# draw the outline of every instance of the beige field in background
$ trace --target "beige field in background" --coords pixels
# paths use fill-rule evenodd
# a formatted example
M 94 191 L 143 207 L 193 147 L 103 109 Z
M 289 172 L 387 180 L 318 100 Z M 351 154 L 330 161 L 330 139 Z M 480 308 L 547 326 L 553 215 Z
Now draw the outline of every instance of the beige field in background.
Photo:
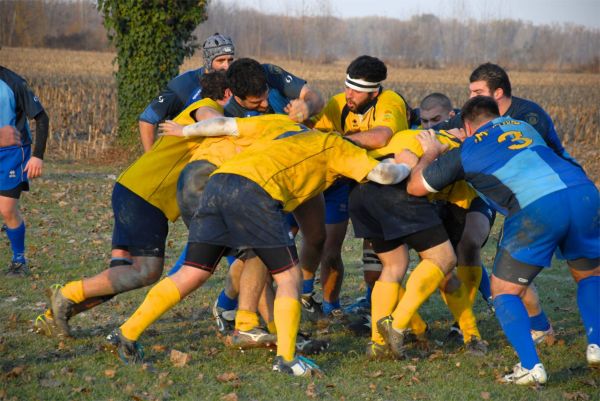
M 77 159 L 97 156 L 112 146 L 117 126 L 116 87 L 113 75 L 116 67 L 113 63 L 114 53 L 21 48 L 1 48 L 0 53 L 0 63 L 26 77 L 35 91 L 40 97 L 50 116 L 52 137 L 49 144 L 48 157 Z M 510 70 L 510 74 L 513 87 L 513 95 L 528 98 L 540 104 L 552 117 L 565 145 L 574 157 L 580 160 L 598 185 L 600 179 L 600 74 L 551 73 L 543 72 L 523 72 Z M 415 107 L 422 97 L 434 91 L 446 93 L 459 107 L 467 98 L 469 69 L 402 69 L 390 67 L 386 86 L 399 92 Z M 317 64 L 279 59 L 264 59 L 259 61 L 274 63 L 307 80 L 311 86 L 322 92 L 326 98 L 342 90 L 347 60 L 339 60 L 330 64 Z M 181 72 L 201 65 L 201 57 L 196 55 L 182 65 Z

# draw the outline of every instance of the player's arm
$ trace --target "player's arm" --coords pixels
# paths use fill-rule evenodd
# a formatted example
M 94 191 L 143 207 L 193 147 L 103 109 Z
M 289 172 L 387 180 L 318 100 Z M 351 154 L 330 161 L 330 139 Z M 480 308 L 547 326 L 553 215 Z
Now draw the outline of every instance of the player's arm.
M 168 136 L 187 137 L 203 137 L 226 136 L 239 136 L 237 123 L 235 118 L 219 116 L 211 119 L 200 121 L 191 125 L 183 126 L 174 122 L 169 120 L 160 124 L 160 135 Z
M 16 93 L 20 108 L 24 111 L 27 117 L 36 121 L 35 138 L 33 153 L 26 165 L 24 169 L 29 178 L 35 178 L 41 176 L 43 167 L 43 159 L 46 147 L 49 129 L 49 119 L 37 96 L 33 92 L 25 82 L 17 87 L 17 93 Z
M 173 115 L 179 110 L 183 109 L 183 105 L 181 101 L 174 91 L 167 87 L 152 101 L 140 115 L 138 119 L 138 125 L 140 133 L 140 138 L 144 151 L 147 152 L 151 149 L 155 139 L 156 128 L 159 122 L 165 120 L 168 116 Z
M 384 185 L 393 185 L 399 183 L 409 176 L 411 171 L 412 166 L 405 163 L 396 163 L 390 159 L 383 161 L 376 165 L 374 169 L 369 172 L 366 178 L 371 181 Z
M 379 126 L 373 128 L 366 131 L 344 135 L 355 143 L 363 148 L 370 150 L 380 148 L 386 145 L 389 141 L 393 135 L 392 129 L 386 126 Z
M 284 110 L 293 121 L 298 122 L 304 122 L 321 111 L 324 106 L 324 101 L 320 93 L 312 89 L 306 84 L 301 89 L 299 97 L 291 101 L 284 109 Z
M 407 192 L 412 195 L 419 196 L 424 196 L 431 192 L 437 192 L 453 182 L 464 178 L 465 174 L 462 165 L 460 148 L 456 148 L 442 155 L 443 152 L 447 149 L 448 145 L 441 143 L 437 140 L 434 131 L 422 131 L 417 137 L 423 148 L 424 152 L 416 166 L 412 170 L 410 178 L 407 184 Z

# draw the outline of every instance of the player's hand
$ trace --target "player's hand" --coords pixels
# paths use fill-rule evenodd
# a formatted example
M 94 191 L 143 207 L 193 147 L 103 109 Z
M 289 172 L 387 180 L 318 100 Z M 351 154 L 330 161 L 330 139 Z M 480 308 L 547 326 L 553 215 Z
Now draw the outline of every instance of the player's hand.
M 24 172 L 26 172 L 29 179 L 31 179 L 39 177 L 42 175 L 43 164 L 43 160 L 39 158 L 35 157 L 32 156 L 27 163 L 25 167 Z
M 436 134 L 434 130 L 430 129 L 427 131 L 423 131 L 418 134 L 417 138 L 420 143 L 422 147 L 424 152 L 424 156 L 434 159 L 444 152 L 448 149 L 448 144 L 443 144 L 437 140 Z
M 0 147 L 6 147 L 18 145 L 21 143 L 21 138 L 20 133 L 15 126 L 7 125 L 0 128 Z
M 159 136 L 172 136 L 183 137 L 183 126 L 170 120 L 167 120 L 159 125 Z
M 403 163 L 407 165 L 412 169 L 413 168 L 417 165 L 419 159 L 414 153 L 409 150 L 406 149 L 401 152 L 395 154 L 395 162 L 399 164 Z
M 306 120 L 310 117 L 309 113 L 310 113 L 308 105 L 306 102 L 300 99 L 294 99 L 283 109 L 293 121 L 300 123 Z

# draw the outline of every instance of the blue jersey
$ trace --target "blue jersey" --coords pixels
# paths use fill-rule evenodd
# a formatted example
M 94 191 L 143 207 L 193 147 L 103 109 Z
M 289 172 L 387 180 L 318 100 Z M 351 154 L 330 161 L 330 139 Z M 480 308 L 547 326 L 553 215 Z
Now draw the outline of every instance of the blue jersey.
M 171 80 L 166 87 L 146 108 L 139 117 L 139 120 L 155 125 L 162 121 L 174 118 L 189 105 L 198 100 L 202 99 L 202 89 L 200 83 L 200 79 L 204 72 L 204 67 L 196 70 L 190 70 L 179 75 Z
M 269 90 L 268 98 L 269 108 L 262 114 L 285 114 L 284 109 L 291 100 L 299 98 L 302 88 L 306 83 L 306 81 L 288 72 L 273 64 L 263 64 Z M 260 114 L 255 111 L 246 109 L 236 102 L 233 96 L 224 108 L 226 117 L 246 117 L 253 116 Z
M 581 167 L 557 155 L 547 144 L 538 132 L 530 124 L 506 117 L 500 117 L 479 128 L 475 134 L 465 140 L 462 146 L 442 155 L 423 171 L 423 177 L 429 189 L 436 191 L 457 180 L 466 179 L 492 207 L 501 213 L 511 216 L 537 200 L 549 194 L 579 185 L 592 184 Z
M 33 119 L 44 110 L 39 100 L 33 93 L 23 78 L 9 69 L 0 66 L 0 127 L 8 125 L 14 126 L 21 134 L 21 146 L 30 145 L 32 140 L 28 122 L 28 119 Z
M 516 120 L 521 120 L 526 122 L 532 126 L 541 136 L 549 147 L 555 151 L 555 153 L 573 162 L 574 160 L 563 147 L 550 116 L 545 112 L 543 108 L 533 101 L 513 96 L 511 99 L 511 104 L 507 111 L 502 115 L 505 117 L 510 117 Z M 463 128 L 461 115 L 458 112 L 454 117 L 433 127 L 436 130 L 446 130 L 454 128 Z

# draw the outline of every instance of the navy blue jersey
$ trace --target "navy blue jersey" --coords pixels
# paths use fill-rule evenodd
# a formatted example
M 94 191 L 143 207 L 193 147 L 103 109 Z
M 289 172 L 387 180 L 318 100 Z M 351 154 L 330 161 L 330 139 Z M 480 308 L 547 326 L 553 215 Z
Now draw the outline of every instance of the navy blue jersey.
M 438 191 L 455 180 L 466 179 L 490 205 L 499 212 L 510 216 L 546 195 L 571 187 L 591 183 L 582 168 L 559 156 L 550 148 L 538 132 L 530 124 L 506 117 L 500 117 L 479 128 L 475 134 L 465 140 L 462 146 L 442 155 L 423 171 L 423 177 L 428 190 Z
M 139 117 L 139 120 L 155 125 L 162 121 L 175 118 L 186 107 L 192 103 L 202 98 L 200 79 L 204 72 L 204 67 L 196 70 L 190 70 L 183 73 L 174 78 L 168 83 L 166 88 L 149 104 Z
M 30 145 L 32 140 L 28 122 L 28 119 L 32 119 L 45 110 L 38 99 L 29 87 L 24 79 L 12 71 L 4 67 L 0 66 L 0 126 L 10 125 L 16 127 L 21 134 L 22 145 Z
M 553 149 L 555 153 L 567 159 L 573 160 L 563 147 L 550 116 L 545 112 L 543 108 L 533 101 L 513 96 L 511 99 L 511 104 L 507 111 L 502 115 L 505 117 L 510 117 L 516 120 L 524 121 L 531 125 L 542 137 L 548 146 Z M 436 130 L 446 130 L 454 128 L 463 128 L 460 112 L 453 117 L 433 127 Z
M 292 74 L 273 64 L 263 64 L 269 90 L 268 100 L 269 108 L 264 114 L 284 114 L 284 109 L 290 100 L 299 98 L 302 88 L 306 83 L 306 81 Z M 246 109 L 236 102 L 233 96 L 225 107 L 225 115 L 231 117 L 245 117 L 257 115 L 255 111 Z

